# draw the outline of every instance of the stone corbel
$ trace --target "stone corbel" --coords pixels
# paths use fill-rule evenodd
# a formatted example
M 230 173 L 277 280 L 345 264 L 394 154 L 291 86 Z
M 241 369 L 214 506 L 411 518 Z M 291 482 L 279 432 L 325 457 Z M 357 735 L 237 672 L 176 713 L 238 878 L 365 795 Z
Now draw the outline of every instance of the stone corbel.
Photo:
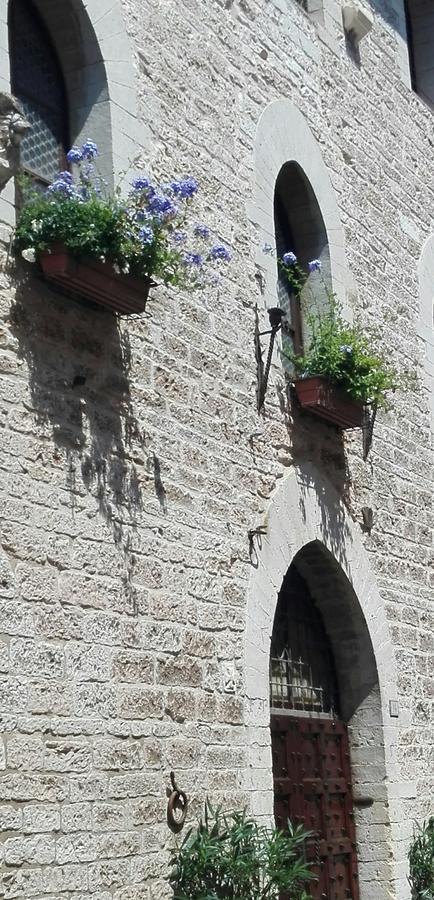
M 19 101 L 11 94 L 4 92 L 0 92 L 0 192 L 10 179 L 17 175 L 20 169 L 20 147 L 23 137 L 30 128 L 30 124 L 26 119 Z
M 345 30 L 356 46 L 371 31 L 374 21 L 373 15 L 370 11 L 363 9 L 357 0 L 353 0 L 353 2 L 345 3 L 342 10 L 343 20 Z

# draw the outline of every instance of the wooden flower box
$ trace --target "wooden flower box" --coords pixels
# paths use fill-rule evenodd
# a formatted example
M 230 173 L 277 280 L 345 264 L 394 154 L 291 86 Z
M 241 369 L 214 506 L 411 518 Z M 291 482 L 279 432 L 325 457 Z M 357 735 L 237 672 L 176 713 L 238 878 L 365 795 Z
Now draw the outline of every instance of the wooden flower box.
M 364 406 L 362 402 L 353 399 L 340 387 L 319 376 L 313 376 L 294 380 L 294 389 L 301 408 L 343 429 L 362 427 Z
M 154 283 L 148 278 L 139 279 L 126 274 L 118 273 L 109 262 L 104 262 L 97 259 L 76 259 L 63 245 L 55 244 L 51 248 L 40 255 L 39 260 L 45 279 L 49 282 L 81 298 L 95 303 L 119 315 L 130 315 L 144 312 L 150 287 Z

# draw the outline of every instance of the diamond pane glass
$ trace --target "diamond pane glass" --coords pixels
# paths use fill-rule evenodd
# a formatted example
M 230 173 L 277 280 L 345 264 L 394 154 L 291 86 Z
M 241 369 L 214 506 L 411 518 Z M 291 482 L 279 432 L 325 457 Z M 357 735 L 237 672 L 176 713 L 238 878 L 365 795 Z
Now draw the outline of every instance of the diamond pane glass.
M 28 0 L 13 0 L 10 14 L 12 81 L 13 91 L 21 102 L 32 129 L 24 138 L 21 145 L 22 163 L 27 170 L 48 181 L 53 179 L 63 164 L 66 130 L 67 108 L 63 77 L 58 60 L 47 32 L 39 17 Z

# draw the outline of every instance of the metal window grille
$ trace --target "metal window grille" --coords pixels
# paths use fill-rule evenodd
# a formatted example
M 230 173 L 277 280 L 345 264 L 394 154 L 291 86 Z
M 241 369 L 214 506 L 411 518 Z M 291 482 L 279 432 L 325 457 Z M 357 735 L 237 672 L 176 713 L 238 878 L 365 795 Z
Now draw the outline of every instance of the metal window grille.
M 65 162 L 64 152 L 67 136 L 67 103 L 62 71 L 54 49 L 46 28 L 29 0 L 13 0 L 10 10 L 10 39 L 12 90 L 20 101 L 32 128 L 24 138 L 21 145 L 21 159 L 25 169 L 43 181 L 51 181 Z
M 270 704 L 274 712 L 278 711 L 300 715 L 307 714 L 335 718 L 339 711 L 337 684 L 331 647 L 319 612 L 305 582 L 292 565 L 286 578 L 279 597 L 273 633 L 270 663 Z

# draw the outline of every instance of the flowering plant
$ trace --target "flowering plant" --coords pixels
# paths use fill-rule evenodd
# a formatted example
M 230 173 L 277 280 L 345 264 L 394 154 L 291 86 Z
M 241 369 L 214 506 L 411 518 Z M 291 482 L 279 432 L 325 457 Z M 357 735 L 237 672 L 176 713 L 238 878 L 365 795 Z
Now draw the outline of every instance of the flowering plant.
M 25 200 L 17 225 L 14 244 L 16 251 L 37 259 L 43 251 L 49 250 L 55 242 L 63 244 L 74 257 L 95 258 L 112 264 L 116 271 L 142 278 L 157 278 L 167 285 L 198 287 L 217 277 L 220 264 L 230 260 L 230 252 L 224 245 L 212 242 L 210 230 L 204 224 L 188 225 L 190 207 L 199 188 L 196 180 L 189 176 L 163 184 L 156 184 L 142 174 L 134 179 L 126 199 L 119 192 L 109 193 L 95 166 L 98 149 L 93 141 L 88 140 L 80 147 L 73 147 L 67 155 L 68 162 L 74 167 L 74 176 L 68 171 L 61 172 L 43 194 L 27 183 L 23 191 Z
M 330 292 L 324 283 L 326 303 L 314 311 L 307 309 L 304 316 L 308 338 L 308 346 L 301 355 L 285 349 L 283 354 L 292 363 L 297 377 L 302 378 L 320 376 L 342 387 L 348 395 L 364 404 L 370 404 L 376 407 L 387 405 L 387 392 L 397 388 L 397 375 L 393 368 L 387 364 L 380 352 L 373 352 L 370 342 L 358 324 L 350 324 L 344 320 L 341 308 L 335 295 Z M 300 295 L 309 273 L 321 272 L 321 264 L 319 260 L 314 260 L 308 263 L 308 273 L 300 266 L 294 253 L 289 252 L 284 254 L 279 264 L 285 275 L 290 286 L 296 294 Z

